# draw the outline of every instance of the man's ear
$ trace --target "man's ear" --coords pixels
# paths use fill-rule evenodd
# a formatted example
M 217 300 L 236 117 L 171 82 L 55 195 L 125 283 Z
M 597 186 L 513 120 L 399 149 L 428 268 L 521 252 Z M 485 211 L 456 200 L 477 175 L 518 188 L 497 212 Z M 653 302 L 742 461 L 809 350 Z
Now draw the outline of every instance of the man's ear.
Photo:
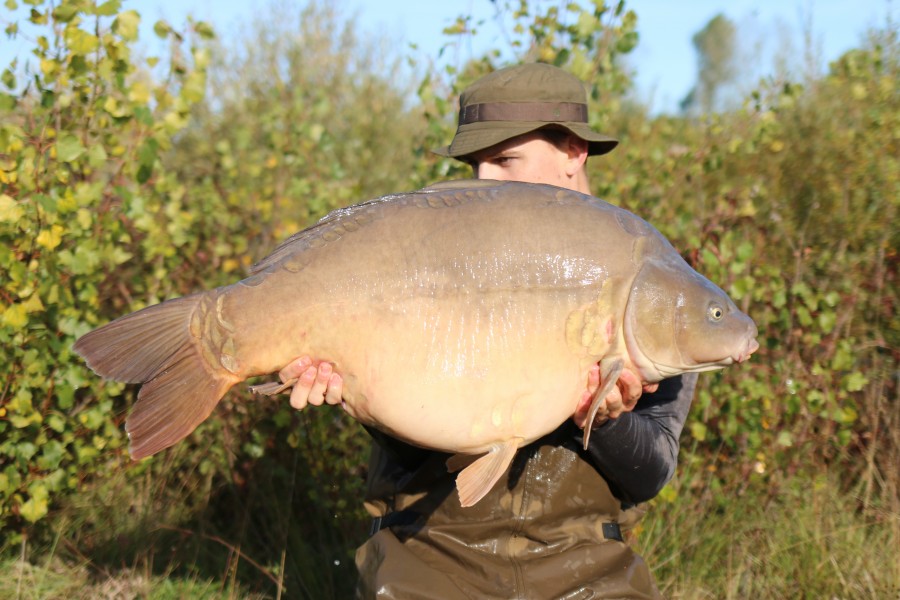
M 567 156 L 566 173 L 570 177 L 575 175 L 584 165 L 588 156 L 588 142 L 574 135 L 569 135 L 566 142 L 565 148 Z

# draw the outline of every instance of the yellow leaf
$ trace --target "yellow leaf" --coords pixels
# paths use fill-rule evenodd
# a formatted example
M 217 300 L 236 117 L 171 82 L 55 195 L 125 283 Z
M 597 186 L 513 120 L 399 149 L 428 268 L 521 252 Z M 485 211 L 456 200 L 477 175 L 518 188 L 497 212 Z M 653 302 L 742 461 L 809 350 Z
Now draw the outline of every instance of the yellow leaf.
M 129 101 L 139 104 L 146 104 L 150 99 L 150 91 L 148 87 L 144 82 L 136 81 L 132 86 L 128 94 Z
M 238 261 L 232 258 L 229 258 L 224 260 L 222 264 L 222 268 L 225 273 L 230 273 L 236 270 L 239 266 Z
M 26 301 L 21 304 L 26 313 L 30 313 L 42 311 L 44 310 L 44 306 L 38 294 L 32 294 Z
M 46 78 L 51 78 L 56 71 L 59 65 L 57 61 L 50 59 L 43 59 L 43 57 L 40 61 L 40 67 L 41 71 Z
M 138 35 L 138 28 L 140 21 L 140 14 L 134 10 L 129 10 L 123 12 L 118 15 L 113 24 L 113 30 L 121 36 L 125 41 L 133 41 L 137 39 Z
M 46 516 L 48 509 L 48 505 L 49 495 L 47 489 L 42 485 L 33 485 L 29 491 L 31 494 L 31 498 L 20 506 L 19 511 L 20 515 L 28 521 L 33 523 Z
M 4 311 L 2 315 L 2 320 L 3 324 L 13 329 L 19 329 L 25 326 L 28 321 L 27 314 L 25 308 L 22 304 L 13 304 Z
M 24 211 L 13 198 L 5 194 L 0 194 L 0 222 L 5 222 L 16 223 L 24 216 Z
M 53 224 L 50 229 L 43 229 L 38 235 L 36 239 L 37 243 L 49 250 L 52 250 L 58 246 L 61 242 L 64 229 L 62 226 Z
M 93 221 L 93 217 L 92 212 L 84 208 L 79 208 L 77 214 L 76 219 L 78 223 L 81 228 L 87 230 L 91 225 Z
M 74 25 L 71 25 L 66 28 L 64 36 L 70 50 L 77 54 L 81 55 L 88 54 L 96 50 L 99 46 L 99 39 L 98 37 L 83 30 Z

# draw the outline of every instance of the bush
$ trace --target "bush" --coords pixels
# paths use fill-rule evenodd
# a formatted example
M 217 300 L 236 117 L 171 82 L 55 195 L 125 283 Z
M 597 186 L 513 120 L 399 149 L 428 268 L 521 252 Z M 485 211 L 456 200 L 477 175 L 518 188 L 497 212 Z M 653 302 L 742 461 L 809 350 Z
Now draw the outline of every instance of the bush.
M 0 310 L 0 336 L 5 350 L 0 375 L 5 383 L 0 402 L 0 527 L 6 536 L 44 518 L 54 501 L 75 491 L 92 474 L 122 467 L 124 441 L 120 425 L 129 401 L 119 385 L 102 383 L 70 352 L 73 340 L 115 313 L 153 303 L 187 290 L 171 277 L 191 250 L 188 234 L 194 220 L 181 203 L 185 189 L 159 163 L 158 155 L 169 150 L 176 135 L 185 128 L 191 106 L 203 97 L 208 52 L 196 43 L 183 53 L 185 39 L 162 22 L 155 29 L 177 49 L 164 66 L 132 55 L 140 18 L 136 11 L 120 11 L 117 0 L 98 5 L 72 1 L 57 4 L 35 2 L 27 20 L 40 31 L 33 53 L 36 67 L 18 93 L 16 64 L 3 71 L 7 90 L 0 97 L 3 118 L 0 127 L 0 258 L 3 295 Z M 198 39 L 210 35 L 207 26 L 194 22 L 189 35 Z M 151 75 L 162 68 L 163 84 Z
M 22 23 L 36 30 L 32 70 L 16 62 L 2 73 L 0 99 L 0 337 L 6 358 L 0 369 L 0 547 L 57 536 L 70 553 L 104 564 L 138 563 L 206 580 L 221 574 L 259 589 L 290 589 L 308 597 L 343 596 L 352 586 L 352 549 L 365 534 L 361 501 L 367 436 L 340 411 L 291 411 L 285 401 L 263 402 L 234 391 L 193 436 L 153 460 L 130 464 L 121 427 L 136 390 L 96 378 L 70 350 L 76 337 L 112 318 L 174 296 L 234 281 L 284 237 L 337 206 L 451 177 L 469 176 L 466 166 L 428 153 L 452 139 L 458 90 L 480 75 L 502 65 L 499 51 L 452 70 L 422 72 L 416 103 L 395 58 L 365 43 L 330 9 L 313 4 L 274 23 L 257 23 L 237 50 L 219 47 L 205 23 L 189 23 L 184 33 L 161 21 L 153 29 L 171 47 L 164 59 L 138 56 L 135 50 L 140 15 L 112 1 L 35 2 Z M 591 162 L 594 192 L 652 221 L 699 270 L 724 287 L 759 324 L 762 347 L 747 366 L 703 376 L 683 438 L 681 479 L 665 489 L 659 502 L 668 513 L 702 490 L 705 505 L 724 510 L 734 493 L 795 494 L 796 473 L 828 471 L 869 517 L 880 507 L 900 513 L 900 413 L 897 405 L 898 319 L 898 206 L 900 202 L 898 54 L 896 31 L 883 31 L 833 64 L 826 77 L 804 82 L 766 81 L 741 110 L 695 118 L 651 116 L 625 98 L 629 83 L 620 59 L 635 45 L 635 15 L 619 5 L 533 9 L 541 3 L 519 2 L 512 14 L 511 57 L 554 62 L 591 82 L 592 125 L 623 140 L 616 152 Z M 452 36 L 471 35 L 471 22 L 463 17 L 446 31 Z

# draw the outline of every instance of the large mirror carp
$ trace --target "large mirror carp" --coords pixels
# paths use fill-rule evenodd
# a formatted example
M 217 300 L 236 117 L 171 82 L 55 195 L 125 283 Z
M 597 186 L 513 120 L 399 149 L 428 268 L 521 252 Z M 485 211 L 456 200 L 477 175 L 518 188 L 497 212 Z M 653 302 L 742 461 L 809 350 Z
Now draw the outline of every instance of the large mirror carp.
M 552 431 L 572 416 L 586 386 L 589 368 L 600 363 L 602 385 L 595 395 L 588 423 L 624 368 L 648 384 L 685 372 L 718 369 L 747 359 L 758 347 L 756 326 L 719 288 L 691 268 L 661 234 L 640 217 L 593 197 L 548 185 L 474 180 L 443 183 L 416 192 L 391 195 L 332 212 L 317 224 L 294 235 L 253 268 L 249 277 L 231 285 L 166 301 L 118 319 L 81 337 L 73 347 L 96 373 L 118 381 L 143 384 L 126 426 L 135 460 L 171 446 L 195 430 L 232 386 L 254 376 L 274 373 L 302 354 L 330 361 L 344 379 L 343 407 L 356 419 L 413 445 L 463 455 L 483 455 L 459 472 L 457 486 L 464 507 L 478 502 L 504 472 L 518 448 Z

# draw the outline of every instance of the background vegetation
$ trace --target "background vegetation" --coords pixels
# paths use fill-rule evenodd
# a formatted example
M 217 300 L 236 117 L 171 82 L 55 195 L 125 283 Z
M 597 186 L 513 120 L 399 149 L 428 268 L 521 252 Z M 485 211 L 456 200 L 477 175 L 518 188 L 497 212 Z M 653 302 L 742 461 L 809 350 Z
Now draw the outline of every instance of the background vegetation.
M 590 83 L 593 125 L 624 140 L 617 152 L 592 162 L 594 192 L 653 221 L 699 270 L 722 285 L 759 323 L 762 348 L 748 367 L 703 376 L 682 441 L 681 467 L 634 535 L 665 593 L 673 598 L 896 597 L 900 594 L 900 324 L 898 297 L 900 174 L 900 52 L 895 24 L 888 24 L 814 78 L 762 80 L 739 108 L 714 112 L 717 93 L 732 74 L 728 56 L 713 53 L 735 41 L 733 25 L 716 19 L 694 38 L 703 72 L 682 116 L 654 116 L 631 97 L 622 58 L 636 45 L 635 15 L 624 5 L 506 2 L 511 28 L 506 46 L 469 62 L 461 72 L 419 64 L 409 71 L 383 40 L 366 40 L 326 2 L 311 2 L 305 9 L 278 8 L 280 19 L 249 25 L 240 43 L 224 48 L 206 23 L 155 24 L 153 31 L 169 48 L 157 58 L 138 50 L 139 13 L 114 0 L 7 1 L 6 34 L 27 37 L 33 50 L 2 71 L 0 91 L 0 408 L 0 598 L 86 597 L 346 597 L 353 584 L 352 551 L 368 532 L 360 501 L 368 441 L 362 429 L 334 410 L 292 412 L 282 400 L 262 400 L 234 391 L 198 431 L 169 452 L 136 464 L 128 459 L 121 425 L 137 390 L 97 379 L 70 350 L 77 336 L 121 314 L 185 293 L 235 280 L 283 238 L 338 206 L 469 172 L 426 151 L 451 140 L 457 91 L 482 74 L 513 61 L 541 60 L 563 66 Z M 474 34 L 472 21 L 464 15 L 446 31 L 450 43 Z

